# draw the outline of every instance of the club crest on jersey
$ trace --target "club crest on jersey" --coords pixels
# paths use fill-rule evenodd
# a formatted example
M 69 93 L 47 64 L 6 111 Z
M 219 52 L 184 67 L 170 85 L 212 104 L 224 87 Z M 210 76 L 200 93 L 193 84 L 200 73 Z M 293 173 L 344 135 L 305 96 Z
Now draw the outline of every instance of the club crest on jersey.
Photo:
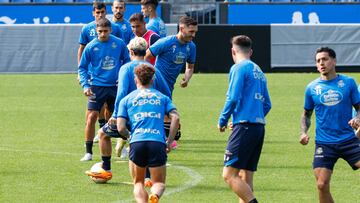
M 338 82 L 338 86 L 339 88 L 343 88 L 345 85 L 344 81 L 343 80 L 339 80 Z
M 328 106 L 332 106 L 336 105 L 342 101 L 343 97 L 342 93 L 338 91 L 329 89 L 331 90 L 326 91 L 328 92 L 326 92 L 320 95 L 320 102 L 325 105 Z
M 127 31 L 127 27 L 126 24 L 123 24 L 121 28 L 123 32 L 126 32 Z
M 116 43 L 114 41 L 111 46 L 113 49 L 116 49 L 117 47 Z

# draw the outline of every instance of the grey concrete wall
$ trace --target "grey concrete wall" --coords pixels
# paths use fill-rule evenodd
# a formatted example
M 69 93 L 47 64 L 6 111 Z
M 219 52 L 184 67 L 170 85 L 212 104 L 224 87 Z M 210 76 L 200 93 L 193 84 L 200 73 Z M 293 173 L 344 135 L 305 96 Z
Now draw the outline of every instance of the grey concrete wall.
M 79 45 L 79 36 L 83 24 L 64 24 L 42 25 L 25 25 L 0 25 L 0 73 L 71 73 L 77 71 L 77 52 Z M 168 34 L 175 34 L 177 30 L 176 24 L 167 24 Z

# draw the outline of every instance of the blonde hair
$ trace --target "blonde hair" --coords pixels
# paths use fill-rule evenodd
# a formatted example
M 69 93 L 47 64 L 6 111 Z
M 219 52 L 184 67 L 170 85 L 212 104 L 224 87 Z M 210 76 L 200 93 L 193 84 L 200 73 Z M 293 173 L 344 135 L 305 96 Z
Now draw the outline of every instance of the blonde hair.
M 146 50 L 148 46 L 148 45 L 145 39 L 141 37 L 136 37 L 132 39 L 131 40 L 127 46 L 129 50 L 134 50 L 132 51 L 136 50 L 141 51 L 143 50 L 146 51 Z

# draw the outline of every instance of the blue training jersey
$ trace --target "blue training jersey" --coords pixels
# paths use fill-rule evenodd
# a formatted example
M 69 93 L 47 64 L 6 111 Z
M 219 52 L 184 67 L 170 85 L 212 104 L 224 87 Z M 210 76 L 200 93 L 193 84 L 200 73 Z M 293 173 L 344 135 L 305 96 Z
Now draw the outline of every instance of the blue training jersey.
M 120 102 L 123 98 L 133 91 L 137 89 L 135 81 L 134 70 L 139 64 L 141 64 L 145 63 L 151 66 L 153 66 L 151 64 L 145 61 L 138 60 L 134 60 L 134 61 L 129 62 L 122 66 L 120 69 L 118 76 L 118 83 L 117 94 L 114 106 L 114 109 L 112 117 L 117 118 L 118 116 L 118 110 Z M 152 87 L 167 96 L 171 99 L 171 93 L 164 79 L 159 71 L 156 71 L 155 74 L 153 83 Z
M 224 108 L 220 115 L 218 123 L 220 127 L 226 126 L 231 114 L 233 124 L 248 122 L 251 123 L 256 123 L 265 124 L 265 117 L 271 108 L 271 103 L 267 87 L 266 77 L 257 64 L 249 60 L 245 60 L 232 66 L 229 75 L 229 84 Z
M 175 34 L 174 35 L 163 38 L 160 39 L 152 45 L 149 49 L 153 56 L 156 56 L 155 68 L 161 72 L 167 83 L 172 93 L 177 78 L 181 71 L 184 67 L 186 63 L 195 64 L 196 56 L 196 45 L 192 41 L 184 44 L 180 43 Z
M 164 143 L 166 143 L 166 139 L 163 121 L 164 120 L 164 116 L 176 108 L 168 97 L 164 95 L 158 91 L 154 89 L 137 89 L 131 93 L 121 100 L 119 107 L 119 111 L 118 116 L 124 118 L 129 121 L 131 128 L 131 134 L 129 143 L 132 143 L 142 141 L 154 141 Z
M 90 23 L 89 23 L 84 26 L 83 26 L 82 30 L 80 34 L 79 41 L 80 44 L 85 45 L 87 44 L 98 36 L 96 30 L 96 22 L 94 21 Z M 112 30 L 111 34 L 119 38 L 124 39 L 123 36 L 123 35 L 119 27 L 119 26 L 112 22 L 111 21 L 111 26 Z
M 319 78 L 313 81 L 306 87 L 304 109 L 309 110 L 315 109 L 316 117 L 316 137 L 315 139 L 316 143 L 326 143 L 331 144 L 340 143 L 355 137 L 354 131 L 348 123 L 352 117 L 352 106 L 360 102 L 360 98 L 355 81 L 350 77 L 343 75 L 338 75 L 337 77 L 331 80 L 322 80 Z
M 122 33 L 123 39 L 126 44 L 128 44 L 133 37 L 134 39 L 134 35 L 131 28 L 131 24 L 125 19 L 123 21 L 119 22 L 115 22 L 113 23 L 117 24 L 120 29 L 120 30 Z
M 86 45 L 80 61 L 79 68 L 80 83 L 84 89 L 88 89 L 91 85 L 98 86 L 116 86 L 118 75 L 119 70 L 123 63 L 130 61 L 129 53 L 127 48 L 123 40 L 111 35 L 110 35 L 108 41 L 104 42 L 99 41 L 98 38 L 96 38 Z
M 149 19 L 148 23 L 146 24 L 146 28 L 155 32 L 160 36 L 160 38 L 166 37 L 167 33 L 166 27 L 164 22 L 163 21 L 160 17 L 156 17 L 156 18 Z
M 356 117 L 357 116 L 357 112 L 354 108 L 353 111 L 353 115 L 351 116 Z M 358 89 L 359 95 L 360 93 L 360 86 L 359 84 Z

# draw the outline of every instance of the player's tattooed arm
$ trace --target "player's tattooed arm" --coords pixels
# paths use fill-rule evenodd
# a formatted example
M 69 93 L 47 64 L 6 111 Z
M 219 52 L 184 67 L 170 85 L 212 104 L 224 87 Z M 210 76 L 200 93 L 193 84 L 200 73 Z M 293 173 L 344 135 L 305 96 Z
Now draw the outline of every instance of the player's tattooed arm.
M 309 137 L 307 133 L 310 127 L 311 123 L 311 118 L 313 111 L 314 110 L 308 110 L 304 109 L 304 111 L 301 117 L 300 132 L 300 140 L 299 142 L 304 145 L 308 144 L 309 140 Z

